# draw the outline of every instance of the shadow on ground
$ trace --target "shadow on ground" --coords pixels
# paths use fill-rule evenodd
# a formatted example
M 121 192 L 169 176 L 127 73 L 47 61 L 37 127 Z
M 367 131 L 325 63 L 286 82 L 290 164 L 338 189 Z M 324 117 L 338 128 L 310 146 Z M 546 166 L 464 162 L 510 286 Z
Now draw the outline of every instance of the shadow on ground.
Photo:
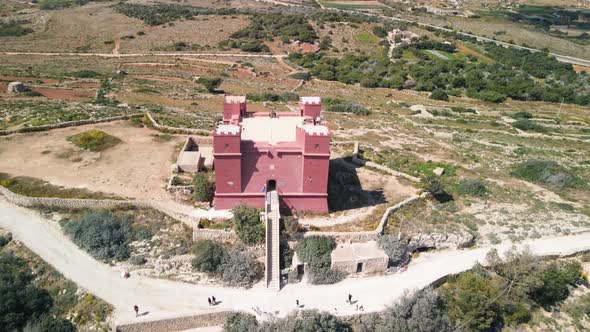
M 328 205 L 330 212 L 342 211 L 370 206 L 386 203 L 386 199 L 382 190 L 364 190 L 357 173 L 357 166 L 341 158 L 330 160 L 329 168 L 328 187 Z

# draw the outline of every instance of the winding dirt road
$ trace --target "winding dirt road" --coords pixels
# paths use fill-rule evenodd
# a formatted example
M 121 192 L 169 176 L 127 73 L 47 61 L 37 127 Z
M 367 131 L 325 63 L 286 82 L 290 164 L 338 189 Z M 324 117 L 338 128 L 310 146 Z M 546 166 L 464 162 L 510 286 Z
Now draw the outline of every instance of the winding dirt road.
M 68 278 L 97 296 L 115 306 L 115 322 L 128 322 L 228 310 L 241 310 L 255 313 L 252 307 L 259 307 L 261 311 L 283 316 L 295 309 L 295 300 L 299 299 L 306 309 L 316 308 L 334 313 L 336 307 L 338 316 L 354 314 L 354 307 L 345 303 L 347 294 L 351 294 L 370 312 L 382 310 L 409 290 L 422 288 L 447 275 L 460 272 L 470 268 L 477 261 L 483 262 L 490 247 L 467 250 L 453 250 L 422 254 L 410 266 L 406 272 L 391 275 L 361 278 L 350 278 L 334 285 L 315 286 L 304 284 L 288 285 L 278 293 L 270 291 L 259 284 L 248 290 L 191 284 L 134 276 L 126 280 L 122 279 L 119 272 L 110 267 L 95 260 L 67 239 L 59 229 L 56 223 L 44 219 L 34 212 L 14 206 L 0 198 L 0 227 L 11 231 L 15 237 Z M 569 255 L 576 252 L 590 250 L 590 233 L 539 239 L 527 243 L 534 254 L 541 255 Z M 135 319 L 132 307 L 136 304 L 149 314 Z M 223 303 L 214 307 L 208 306 L 206 299 L 213 295 Z M 510 245 L 498 245 L 498 250 L 503 253 Z

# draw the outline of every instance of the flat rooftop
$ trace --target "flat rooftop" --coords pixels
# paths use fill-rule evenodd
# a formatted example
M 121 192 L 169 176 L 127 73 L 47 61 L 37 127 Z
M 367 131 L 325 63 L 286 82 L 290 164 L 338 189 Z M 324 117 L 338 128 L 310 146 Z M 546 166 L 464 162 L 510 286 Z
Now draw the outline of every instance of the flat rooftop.
M 243 118 L 242 123 L 241 140 L 244 141 L 267 142 L 274 145 L 274 144 L 282 142 L 292 142 L 296 141 L 296 128 L 303 124 L 304 118 L 297 116 L 286 116 L 273 118 L 269 117 L 259 117 Z
M 340 244 L 333 250 L 331 254 L 331 258 L 333 262 L 345 262 L 353 260 L 363 260 L 379 258 L 384 258 L 388 259 L 388 257 L 383 250 L 378 247 L 376 241 L 371 241 L 363 243 Z

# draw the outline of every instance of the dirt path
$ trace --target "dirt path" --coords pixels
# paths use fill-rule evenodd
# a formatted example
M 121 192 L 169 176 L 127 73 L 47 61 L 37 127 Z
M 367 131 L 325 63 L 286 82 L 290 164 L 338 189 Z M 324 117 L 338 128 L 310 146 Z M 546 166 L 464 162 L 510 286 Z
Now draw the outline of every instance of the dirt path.
M 118 38 L 115 42 L 114 47 L 112 53 L 113 55 L 117 55 L 119 54 L 120 46 L 120 41 Z
M 165 53 L 167 52 L 159 53 L 127 53 L 123 54 L 103 53 L 72 53 L 64 52 L 66 53 L 28 52 L 0 52 L 0 55 L 27 55 L 50 56 L 59 56 L 94 57 L 92 56 L 109 58 L 136 57 L 156 56 L 173 57 L 207 56 L 214 57 L 234 57 L 257 58 L 284 58 L 289 56 L 287 55 L 256 54 L 232 53 Z
M 284 287 L 279 293 L 269 291 L 260 284 L 249 290 L 197 285 L 133 276 L 127 280 L 121 279 L 119 271 L 96 261 L 68 240 L 58 228 L 57 223 L 45 220 L 34 212 L 10 205 L 0 198 L 0 226 L 12 232 L 15 237 L 68 278 L 97 296 L 114 305 L 116 322 L 148 320 L 198 313 L 207 313 L 225 310 L 241 310 L 254 313 L 252 307 L 257 306 L 263 311 L 283 316 L 295 309 L 295 300 L 299 299 L 306 309 L 317 309 L 333 312 L 336 307 L 339 315 L 355 314 L 354 307 L 345 303 L 346 294 L 351 294 L 370 312 L 382 310 L 409 290 L 421 288 L 446 275 L 463 271 L 470 268 L 477 261 L 483 262 L 490 247 L 467 250 L 452 250 L 421 254 L 419 258 L 412 262 L 407 272 L 384 276 L 347 279 L 335 285 L 313 286 L 301 283 Z M 590 249 L 590 233 L 539 239 L 527 243 L 534 254 L 541 255 L 566 255 Z M 136 304 L 149 314 L 136 319 L 131 307 Z M 223 302 L 218 306 L 210 307 L 206 301 L 207 296 L 214 296 Z M 510 244 L 496 246 L 500 252 L 508 251 Z

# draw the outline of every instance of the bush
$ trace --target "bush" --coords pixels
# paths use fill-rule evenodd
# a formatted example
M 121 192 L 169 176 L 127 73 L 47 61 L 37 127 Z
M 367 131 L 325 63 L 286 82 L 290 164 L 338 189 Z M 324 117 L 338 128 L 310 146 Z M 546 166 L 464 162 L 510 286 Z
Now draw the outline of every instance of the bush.
M 348 113 L 352 113 L 356 115 L 361 115 L 365 116 L 371 113 L 367 108 L 355 102 L 343 100 L 332 99 L 326 98 L 326 102 L 328 105 L 326 111 L 331 112 Z
M 194 175 L 192 179 L 193 192 L 193 196 L 196 202 L 205 202 L 210 201 L 212 195 L 212 191 L 213 187 L 209 180 L 205 174 L 199 172 Z
M 143 265 L 147 263 L 147 259 L 142 255 L 136 255 L 138 256 L 134 256 L 129 259 L 129 263 L 133 265 Z
M 48 315 L 44 315 L 40 317 L 35 319 L 33 323 L 23 331 L 40 332 L 75 332 L 76 328 L 70 321 L 66 319 L 53 317 Z
M 344 275 L 341 271 L 331 270 L 331 252 L 336 247 L 336 243 L 333 238 L 324 236 L 310 236 L 301 241 L 296 248 L 297 255 L 302 262 L 307 262 L 310 268 L 309 273 L 310 279 L 312 284 L 330 284 L 335 283 L 343 279 Z
M 533 115 L 531 113 L 524 111 L 520 111 L 511 115 L 512 118 L 517 119 L 529 119 L 533 118 Z
M 73 72 L 70 74 L 72 77 L 79 78 L 100 78 L 102 75 L 100 73 L 90 70 L 80 70 L 82 71 Z
M 430 331 L 445 332 L 449 332 L 453 331 L 453 326 L 449 318 L 445 313 L 441 301 L 437 292 L 431 288 L 427 288 L 412 294 L 407 294 L 402 297 L 400 301 L 370 319 L 361 320 L 358 330 L 363 331 L 388 331 L 421 332 Z
M 247 313 L 239 312 L 235 312 L 229 314 L 226 318 L 223 325 L 223 332 L 242 332 L 246 331 L 251 332 L 257 331 L 259 327 L 258 322 L 255 316 L 251 314 Z
M 260 220 L 260 210 L 256 208 L 242 204 L 241 204 L 232 209 L 233 216 L 232 221 L 236 233 L 243 243 L 249 245 L 253 245 L 261 242 L 264 238 L 264 225 Z
M 512 171 L 511 175 L 531 182 L 538 183 L 561 189 L 562 188 L 574 187 L 580 184 L 581 180 L 567 169 L 556 162 L 544 160 L 529 160 L 515 166 Z
M 546 308 L 564 300 L 569 296 L 570 292 L 569 288 L 575 286 L 576 282 L 582 277 L 582 268 L 579 262 L 575 261 L 569 261 L 565 262 L 553 262 L 544 270 L 542 278 L 543 282 L 543 286 L 534 293 L 533 297 L 537 303 Z
M 219 271 L 221 274 L 221 279 L 231 285 L 238 286 L 249 287 L 261 277 L 263 273 L 263 268 L 261 263 L 251 256 L 237 250 L 230 250 L 227 255 L 225 255 L 222 262 L 219 267 Z
M 402 240 L 398 240 L 397 238 L 388 236 L 387 235 L 383 235 L 378 238 L 377 242 L 380 248 L 383 249 L 389 258 L 389 266 L 401 266 L 407 264 L 410 258 L 410 250 L 406 242 Z
M 104 261 L 108 261 L 113 259 L 119 261 L 127 259 L 130 253 L 128 244 L 133 239 L 130 221 L 126 218 L 120 218 L 110 212 L 104 211 L 99 212 L 90 212 L 85 214 L 78 219 L 66 222 L 63 227 L 64 231 L 77 245 L 85 250 L 98 259 Z
M 444 90 L 438 89 L 432 92 L 430 96 L 431 99 L 438 100 L 448 101 L 449 99 L 447 94 Z
M 546 127 L 528 119 L 519 119 L 511 124 L 513 127 L 524 131 L 532 131 L 537 132 L 544 133 L 548 131 Z
M 440 180 L 431 176 L 421 179 L 421 186 L 424 190 L 432 195 L 435 199 L 441 203 L 445 203 L 453 200 L 454 199 L 452 195 L 448 193 L 444 186 Z
M 283 318 L 271 320 L 265 323 L 260 327 L 259 331 L 303 332 L 351 332 L 352 330 L 349 326 L 338 317 L 332 315 L 326 312 L 320 312 L 317 310 L 303 310 L 291 314 Z
M 16 37 L 25 35 L 34 32 L 34 29 L 24 27 L 21 25 L 25 24 L 30 23 L 30 21 L 24 20 L 10 20 L 5 22 L 0 22 L 0 37 L 5 37 L 12 36 Z
M 78 5 L 83 5 L 89 2 L 89 0 L 41 0 L 40 2 L 39 0 L 40 6 L 40 8 L 46 10 L 55 10 L 67 8 L 72 7 Z
M 193 252 L 195 256 L 192 261 L 192 265 L 194 269 L 201 272 L 214 273 L 218 273 L 219 268 L 228 252 L 227 248 L 220 243 L 212 240 L 198 240 L 193 247 Z
M 197 82 L 205 87 L 208 92 L 213 93 L 215 92 L 217 88 L 221 85 L 222 81 L 222 79 L 217 77 L 215 78 L 208 78 L 200 77 Z
M 6 245 L 11 241 L 12 237 L 12 236 L 9 232 L 8 234 L 1 236 L 0 237 L 0 248 Z
M 67 137 L 67 140 L 71 142 L 77 146 L 83 149 L 97 152 L 105 150 L 118 144 L 122 141 L 119 138 L 109 135 L 101 131 L 96 129 L 92 129 L 92 130 L 71 136 Z
M 37 316 L 47 313 L 50 309 L 52 305 L 52 300 L 47 291 L 35 287 L 33 283 L 34 277 L 27 265 L 25 261 L 17 257 L 11 253 L 0 253 L 0 325 L 4 331 L 21 331 L 28 321 Z
M 295 79 L 301 80 L 308 81 L 311 79 L 311 74 L 310 74 L 307 72 L 298 72 L 288 75 L 288 77 Z
M 503 102 L 506 98 L 506 95 L 503 94 L 495 91 L 484 91 L 479 93 L 478 92 L 477 97 L 482 100 L 490 102 L 499 103 Z
M 482 197 L 487 194 L 487 189 L 484 182 L 478 179 L 466 179 L 459 182 L 457 189 L 460 194 L 465 195 Z

